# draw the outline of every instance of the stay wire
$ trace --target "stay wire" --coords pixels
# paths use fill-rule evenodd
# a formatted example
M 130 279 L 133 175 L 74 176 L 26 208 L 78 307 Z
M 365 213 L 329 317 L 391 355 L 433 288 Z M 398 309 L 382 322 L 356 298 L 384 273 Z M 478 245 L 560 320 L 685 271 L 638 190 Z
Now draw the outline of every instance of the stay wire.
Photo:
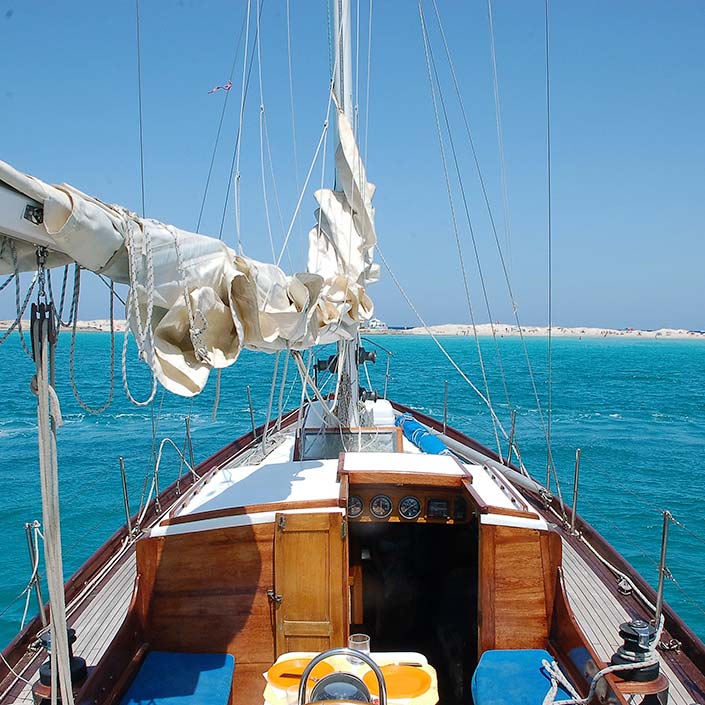
M 481 391 L 469 378 L 432 331 L 415 306 L 388 263 L 377 243 L 377 251 L 384 266 L 402 296 L 427 333 L 431 338 L 444 356 L 461 377 L 483 402 L 487 406 L 490 413 L 496 423 L 504 438 L 508 440 L 509 436 L 496 415 L 491 405 L 488 400 Z
M 260 98 L 259 119 L 260 170 L 265 215 L 265 219 L 273 260 L 276 256 L 273 239 L 268 197 L 265 164 L 264 128 L 265 116 L 265 108 L 263 90 L 262 60 L 261 57 L 261 27 L 260 23 L 261 13 L 259 10 L 261 0 L 257 0 L 257 6 L 258 10 L 257 15 L 256 38 L 258 76 L 259 94 Z
M 453 201 L 453 197 L 445 150 L 442 130 L 439 115 L 433 73 L 432 61 L 429 44 L 429 39 L 421 0 L 418 0 L 418 7 L 430 88 L 440 154 L 447 193 L 453 230 L 463 281 L 466 299 L 474 336 L 486 397 L 489 405 L 492 405 L 490 390 L 477 330 L 464 258 Z M 499 455 L 503 455 L 496 426 L 494 431 Z
M 481 170 L 471 131 L 467 114 L 452 60 L 436 3 L 432 0 L 439 24 L 439 29 L 442 37 L 463 119 L 465 129 L 471 149 L 493 234 L 505 281 L 512 306 L 513 315 L 520 338 L 539 418 L 544 436 L 548 440 L 545 417 L 531 360 L 526 342 L 523 327 L 519 318 L 517 301 L 513 289 L 506 259 L 503 253 L 498 233 Z
M 497 340 L 496 331 L 484 275 L 475 232 L 473 225 L 457 153 L 439 77 L 432 48 L 429 41 L 429 54 L 436 82 L 452 155 L 456 174 L 464 208 L 467 224 L 471 239 L 477 270 L 494 345 L 499 372 L 508 409 L 511 409 L 511 400 L 502 357 Z
M 512 269 L 511 252 L 511 223 L 509 199 L 507 181 L 507 174 L 502 126 L 501 107 L 497 66 L 492 5 L 492 0 L 488 0 L 488 21 L 490 41 L 490 51 L 492 68 L 493 88 L 495 103 L 495 118 L 498 143 L 500 174 L 502 197 L 503 216 L 505 235 L 505 246 L 510 274 Z
M 221 110 L 210 162 L 205 186 L 198 217 L 196 228 L 196 232 L 199 232 L 210 184 L 215 161 L 229 98 L 231 91 L 227 89 Z M 233 60 L 228 78 L 229 83 L 232 85 L 232 81 L 237 63 L 240 47 L 245 25 L 246 15 L 244 15 L 235 48 Z
M 141 204 L 142 217 L 145 218 L 145 185 L 144 162 L 143 118 L 142 95 L 142 73 L 141 50 L 141 32 L 140 9 L 140 0 L 135 0 L 136 22 L 136 39 L 137 61 L 138 102 L 139 132 L 140 164 Z
M 291 32 L 290 0 L 286 0 L 286 15 L 287 37 L 287 49 L 288 69 L 291 115 L 292 143 L 293 148 L 294 168 L 295 184 L 297 191 L 299 187 L 298 155 L 297 150 L 296 123 L 295 118 L 295 106 L 293 86 L 293 68 L 292 55 Z
M 367 164 L 368 148 L 368 138 L 370 91 L 371 65 L 372 34 L 373 20 L 373 0 L 369 0 L 368 36 L 367 59 L 366 99 L 365 108 L 365 135 L 364 158 L 365 165 Z
M 547 263 L 548 271 L 548 352 L 548 370 L 547 433 L 547 478 L 546 487 L 550 490 L 550 478 L 551 470 L 554 465 L 551 446 L 552 422 L 552 213 L 551 130 L 550 72 L 549 9 L 549 0 L 545 0 L 545 48 L 546 70 L 546 109 L 547 127 L 546 131 L 547 147 L 546 157 L 547 161 L 547 213 L 548 259 Z
M 705 545 L 705 538 L 696 533 L 681 522 L 671 515 L 671 520 L 675 525 L 679 527 L 685 531 L 693 538 L 699 542 Z
M 241 102 L 240 118 L 240 122 L 236 136 L 234 149 L 229 171 L 229 176 L 221 218 L 218 238 L 222 239 L 223 230 L 231 191 L 236 174 L 239 170 L 238 164 L 242 130 L 242 120 L 244 108 L 246 102 L 254 61 L 254 56 L 257 44 L 253 43 L 249 59 L 249 68 L 247 61 L 243 62 L 243 77 L 246 70 L 246 77 L 243 82 L 243 90 Z M 242 254 L 242 245 L 239 232 L 239 218 L 238 195 L 236 191 L 236 232 L 238 251 Z M 247 45 L 249 41 L 249 21 L 246 35 L 246 40 L 245 53 L 247 53 Z M 264 3 L 260 4 L 260 12 Z M 237 179 L 239 180 L 239 173 L 238 172 Z

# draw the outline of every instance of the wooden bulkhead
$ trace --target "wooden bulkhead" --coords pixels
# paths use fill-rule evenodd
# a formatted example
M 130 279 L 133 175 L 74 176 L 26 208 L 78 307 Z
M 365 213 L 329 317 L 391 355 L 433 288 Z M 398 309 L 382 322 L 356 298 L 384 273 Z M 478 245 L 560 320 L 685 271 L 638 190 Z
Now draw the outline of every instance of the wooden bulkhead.
M 317 652 L 346 644 L 352 626 L 356 629 L 376 611 L 378 633 L 372 641 L 384 650 L 427 652 L 440 675 L 445 669 L 443 702 L 465 703 L 475 664 L 485 650 L 549 648 L 559 654 L 585 641 L 573 622 L 565 626 L 555 624 L 555 610 L 563 623 L 570 614 L 560 583 L 561 539 L 555 531 L 530 525 L 538 519 L 528 506 L 497 507 L 485 503 L 469 472 L 442 474 L 391 470 L 347 471 L 342 457 L 338 468 L 339 496 L 326 501 L 314 500 L 236 507 L 229 510 L 168 518 L 162 523 L 175 531 L 141 538 L 137 543 L 137 587 L 128 619 L 91 680 L 91 693 L 101 689 L 108 704 L 118 702 L 148 650 L 234 655 L 235 668 L 229 705 L 248 705 L 262 700 L 263 674 L 281 654 L 294 651 Z M 440 627 L 430 639 L 442 638 L 436 652 L 427 651 L 400 632 L 385 634 L 384 629 L 398 618 L 384 603 L 390 599 L 364 563 L 362 548 L 376 545 L 375 538 L 392 545 L 401 536 L 401 546 L 412 560 L 414 551 L 424 549 L 433 561 L 435 553 L 466 562 L 462 565 L 435 563 L 436 573 L 413 583 L 427 595 L 413 605 L 435 611 L 426 618 L 408 611 L 413 633 L 421 623 Z M 425 514 L 410 522 L 394 513 L 380 521 L 368 515 L 350 519 L 342 508 L 354 492 L 368 503 L 377 492 L 389 495 L 396 507 L 405 495 L 416 494 L 427 504 L 431 498 L 445 500 L 453 511 L 445 518 Z M 225 524 L 203 531 L 210 521 L 217 520 Z M 461 635 L 454 642 L 444 631 Z M 468 509 L 459 514 L 457 499 Z M 240 518 L 251 514 L 245 525 Z

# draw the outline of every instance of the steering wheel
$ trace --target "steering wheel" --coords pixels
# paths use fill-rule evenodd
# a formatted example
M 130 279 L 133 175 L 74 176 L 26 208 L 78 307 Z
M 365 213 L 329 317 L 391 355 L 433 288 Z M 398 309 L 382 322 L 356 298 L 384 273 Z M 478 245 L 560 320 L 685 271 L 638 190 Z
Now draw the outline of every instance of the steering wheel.
M 306 686 L 309 676 L 316 665 L 326 659 L 333 656 L 346 656 L 361 660 L 372 669 L 377 679 L 379 688 L 379 705 L 387 705 L 387 696 L 385 679 L 380 669 L 370 656 L 363 652 L 345 647 L 336 647 L 320 653 L 311 660 L 302 673 L 298 694 L 298 705 L 305 705 L 306 695 Z M 326 700 L 321 702 L 321 705 L 359 705 L 359 703 L 345 700 Z

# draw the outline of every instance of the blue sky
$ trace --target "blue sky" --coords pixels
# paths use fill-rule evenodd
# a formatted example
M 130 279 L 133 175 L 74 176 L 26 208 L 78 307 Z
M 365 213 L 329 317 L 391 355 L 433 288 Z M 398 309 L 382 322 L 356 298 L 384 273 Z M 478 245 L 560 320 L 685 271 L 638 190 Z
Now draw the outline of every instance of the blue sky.
M 705 328 L 704 146 L 705 70 L 702 54 L 705 6 L 697 1 L 577 2 L 551 1 L 554 323 L 566 325 Z M 0 1 L 0 34 L 4 53 L 0 68 L 0 158 L 49 182 L 67 182 L 102 199 L 140 210 L 140 192 L 134 3 Z M 431 323 L 468 321 L 468 314 L 440 158 L 416 3 L 374 0 L 369 113 L 365 116 L 368 0 L 361 0 L 360 142 L 367 145 L 369 178 L 376 183 L 377 232 L 383 253 L 422 315 Z M 188 229 L 195 229 L 224 95 L 207 90 L 229 78 L 246 2 L 141 0 L 146 214 Z M 544 20 L 542 0 L 493 1 L 512 234 L 507 256 L 522 323 L 545 324 L 547 301 L 547 232 Z M 328 70 L 327 6 L 323 0 L 291 2 L 297 163 L 294 159 L 287 61 L 286 4 L 265 0 L 262 15 L 262 81 L 278 196 L 286 228 L 298 198 L 297 184 L 308 169 L 326 115 Z M 501 240 L 505 244 L 486 1 L 438 2 Z M 425 9 L 494 319 L 509 321 L 513 315 L 429 0 Z M 243 136 L 242 173 L 242 230 L 245 253 L 259 259 L 272 259 L 265 221 L 260 171 L 258 70 L 255 64 L 250 83 Z M 240 48 L 201 231 L 218 233 L 237 126 L 243 52 Z M 391 323 L 417 323 L 386 270 L 381 281 L 371 290 L 379 316 Z M 316 166 L 284 265 L 298 270 L 304 266 L 305 235 L 313 220 L 312 188 L 321 185 L 321 162 Z M 454 202 L 477 320 L 488 320 L 455 176 Z M 87 319 L 107 316 L 107 294 L 102 284 L 85 284 L 80 316 Z M 283 240 L 271 180 L 267 175 L 276 246 Z M 227 205 L 224 238 L 234 244 L 233 201 Z M 0 317 L 10 317 L 14 298 L 7 291 L 0 296 Z M 332 185 L 330 153 L 323 179 Z

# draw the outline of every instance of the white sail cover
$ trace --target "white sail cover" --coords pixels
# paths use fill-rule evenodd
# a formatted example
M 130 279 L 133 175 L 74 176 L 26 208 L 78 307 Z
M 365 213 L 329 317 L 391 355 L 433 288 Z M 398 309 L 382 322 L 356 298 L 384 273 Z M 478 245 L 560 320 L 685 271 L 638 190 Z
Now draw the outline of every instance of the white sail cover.
M 12 240 L 13 247 L 0 249 L 0 272 L 36 270 L 36 245 L 48 247 L 48 266 L 57 266 L 72 260 L 85 268 L 130 286 L 126 317 L 143 355 L 162 385 L 174 393 L 190 397 L 204 389 L 211 368 L 224 368 L 235 362 L 242 347 L 266 351 L 308 348 L 316 344 L 354 338 L 359 323 L 372 317 L 373 307 L 364 287 L 379 277 L 371 259 L 376 240 L 371 199 L 375 188 L 368 183 L 350 124 L 342 112 L 338 114 L 340 146 L 336 155 L 341 191 L 317 191 L 317 224 L 309 235 L 308 272 L 287 275 L 278 267 L 238 255 L 220 240 L 181 230 L 151 219 L 144 219 L 122 207 L 104 203 L 68 185 L 51 186 L 0 161 L 0 190 L 22 194 L 43 206 L 43 220 L 29 234 L 19 226 L 21 214 L 0 211 L 0 235 Z

